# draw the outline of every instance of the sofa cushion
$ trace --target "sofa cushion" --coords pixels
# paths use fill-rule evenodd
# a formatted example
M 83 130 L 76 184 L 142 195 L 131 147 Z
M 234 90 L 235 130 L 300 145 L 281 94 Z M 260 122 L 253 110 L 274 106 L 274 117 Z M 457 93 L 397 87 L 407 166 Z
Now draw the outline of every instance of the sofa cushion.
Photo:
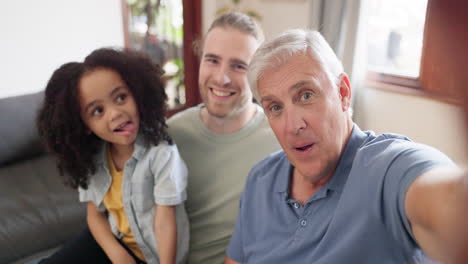
M 43 97 L 43 92 L 36 93 L 13 97 L 4 98 L 0 99 L 0 166 L 18 160 L 30 158 L 44 152 L 44 148 L 41 146 L 36 126 L 36 119 L 37 111 L 42 103 Z
M 73 237 L 85 228 L 86 220 L 85 204 L 79 203 L 77 191 L 63 185 L 55 165 L 55 161 L 51 155 L 43 155 L 22 161 L 8 166 L 0 167 L 0 192 L 1 196 L 0 203 L 0 263 L 8 263 L 57 246 Z

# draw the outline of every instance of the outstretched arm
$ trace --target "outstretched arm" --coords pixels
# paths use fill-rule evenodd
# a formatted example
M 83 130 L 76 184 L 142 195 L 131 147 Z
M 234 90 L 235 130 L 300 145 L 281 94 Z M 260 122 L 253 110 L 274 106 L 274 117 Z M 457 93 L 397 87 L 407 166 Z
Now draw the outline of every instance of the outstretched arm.
M 426 253 L 433 258 L 441 261 L 444 263 L 465 263 L 468 258 L 468 229 L 466 223 L 466 219 L 468 219 L 468 172 L 463 172 L 458 169 L 433 169 L 419 176 L 410 186 L 406 195 L 405 204 L 406 213 L 416 239 L 419 244 Z
M 175 212 L 175 206 L 170 206 L 156 205 L 156 216 L 154 221 L 156 240 L 157 240 L 159 256 L 161 264 L 174 264 L 176 259 L 177 235 L 177 228 Z
M 88 202 L 87 209 L 87 222 L 90 230 L 94 238 L 112 262 L 113 263 L 125 263 L 127 264 L 132 263 L 136 263 L 133 258 L 117 240 L 111 231 L 110 226 L 104 213 L 97 210 L 97 209 L 93 202 Z

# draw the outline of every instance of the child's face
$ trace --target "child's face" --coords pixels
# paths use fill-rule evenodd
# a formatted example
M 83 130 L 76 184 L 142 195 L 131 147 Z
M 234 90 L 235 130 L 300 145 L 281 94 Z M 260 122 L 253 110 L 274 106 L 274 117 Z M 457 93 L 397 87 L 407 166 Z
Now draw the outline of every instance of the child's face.
M 79 95 L 80 111 L 81 117 L 87 127 L 98 137 L 116 146 L 129 147 L 132 149 L 139 129 L 139 117 L 137 107 L 131 92 L 124 81 L 121 78 L 119 74 L 112 70 L 104 68 L 99 68 L 84 75 L 79 82 Z

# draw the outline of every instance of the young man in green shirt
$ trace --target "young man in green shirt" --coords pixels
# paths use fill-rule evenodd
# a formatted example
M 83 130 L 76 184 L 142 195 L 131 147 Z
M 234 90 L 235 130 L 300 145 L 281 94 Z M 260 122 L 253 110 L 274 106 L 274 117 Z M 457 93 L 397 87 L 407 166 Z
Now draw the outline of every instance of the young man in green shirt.
M 259 160 L 280 148 L 260 106 L 254 103 L 246 75 L 250 61 L 254 53 L 263 40 L 263 35 L 259 26 L 249 16 L 239 13 L 228 13 L 217 18 L 211 26 L 202 44 L 199 80 L 199 88 L 203 103 L 179 113 L 168 120 L 169 132 L 176 143 L 189 170 L 186 207 L 190 223 L 190 240 L 189 263 L 219 264 L 223 263 L 227 246 L 233 231 L 239 207 L 239 198 L 249 171 Z

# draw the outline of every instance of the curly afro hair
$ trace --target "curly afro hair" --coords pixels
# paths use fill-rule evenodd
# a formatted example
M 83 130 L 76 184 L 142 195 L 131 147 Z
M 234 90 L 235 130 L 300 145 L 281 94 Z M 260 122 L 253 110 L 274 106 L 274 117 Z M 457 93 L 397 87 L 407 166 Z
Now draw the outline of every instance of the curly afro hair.
M 172 140 L 167 132 L 167 126 L 165 122 L 165 115 L 167 108 L 167 96 L 160 78 L 163 72 L 160 66 L 154 63 L 145 54 L 127 49 L 122 50 L 107 48 L 103 48 L 94 51 L 85 58 L 84 62 L 72 62 L 64 64 L 55 71 L 48 82 L 45 91 L 45 98 L 42 106 L 38 113 L 37 124 L 39 135 L 49 151 L 57 157 L 57 166 L 60 173 L 64 178 L 65 184 L 75 189 L 79 187 L 86 189 L 88 185 L 89 175 L 95 173 L 96 169 L 94 158 L 100 148 L 102 140 L 93 134 L 88 133 L 88 129 L 80 117 L 79 90 L 79 83 L 82 76 L 99 68 L 104 68 L 112 70 L 118 73 L 129 88 L 136 102 L 140 118 L 140 128 L 139 133 L 148 145 L 158 145 L 162 140 L 172 144 Z

